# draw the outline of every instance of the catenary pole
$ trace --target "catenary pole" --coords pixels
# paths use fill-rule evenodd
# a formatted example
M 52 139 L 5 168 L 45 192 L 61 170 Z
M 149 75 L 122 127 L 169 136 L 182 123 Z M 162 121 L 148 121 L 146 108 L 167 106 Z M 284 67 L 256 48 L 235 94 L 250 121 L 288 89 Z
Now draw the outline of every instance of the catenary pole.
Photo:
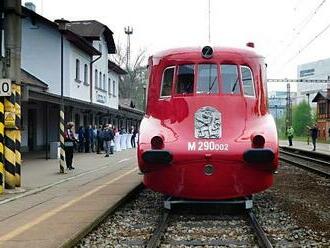
M 0 193 L 1 195 L 4 191 L 5 185 L 5 181 L 4 174 L 5 176 L 4 164 L 4 160 L 3 156 L 4 150 L 4 97 L 0 97 Z M 4 1 L 0 1 L 0 56 L 1 60 L 0 67 L 1 78 L 5 76 L 4 74 L 5 70 L 4 55 L 5 57 L 4 40 Z
M 60 63 L 61 63 L 60 69 L 61 79 L 61 85 L 60 116 L 59 130 L 60 136 L 60 173 L 65 173 L 66 171 L 64 170 L 65 160 L 64 139 L 64 130 L 65 120 L 64 97 L 63 99 L 64 91 L 64 33 L 66 29 L 66 25 L 69 21 L 66 20 L 62 18 L 62 19 L 55 20 L 56 23 L 58 23 L 58 27 L 60 32 L 61 38 L 61 59 Z
M 5 183 L 6 188 L 11 189 L 15 188 L 16 185 L 20 186 L 20 176 L 16 177 L 20 172 L 20 169 L 16 171 L 16 135 L 20 140 L 20 130 L 16 128 L 16 105 L 15 100 L 16 90 L 21 84 L 21 76 L 20 78 L 21 67 L 21 0 L 4 0 L 4 21 L 5 61 L 3 77 L 11 79 L 12 89 L 11 96 L 5 97 L 4 102 L 4 123 L 5 127 L 4 148 Z M 20 149 L 17 154 L 20 159 Z M 20 108 L 19 111 L 19 116 L 20 118 Z

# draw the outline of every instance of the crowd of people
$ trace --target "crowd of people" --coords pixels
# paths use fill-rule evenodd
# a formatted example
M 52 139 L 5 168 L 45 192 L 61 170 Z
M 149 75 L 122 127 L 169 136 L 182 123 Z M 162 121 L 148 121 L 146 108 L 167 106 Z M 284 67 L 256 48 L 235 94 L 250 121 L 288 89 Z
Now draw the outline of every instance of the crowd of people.
M 109 157 L 112 153 L 113 155 L 116 146 L 115 141 L 116 136 L 118 137 L 124 134 L 130 134 L 130 143 L 132 148 L 136 148 L 136 140 L 138 132 L 136 128 L 133 125 L 127 132 L 125 128 L 118 129 L 111 124 L 107 124 L 99 126 L 95 125 L 95 126 L 90 125 L 86 127 L 81 126 L 77 129 L 75 135 L 73 130 L 74 128 L 74 122 L 69 122 L 65 131 L 64 136 L 64 141 L 65 153 L 67 169 L 70 170 L 74 169 L 72 163 L 73 155 L 74 151 L 81 153 L 84 152 L 86 153 L 95 152 L 98 154 L 105 153 L 105 157 Z

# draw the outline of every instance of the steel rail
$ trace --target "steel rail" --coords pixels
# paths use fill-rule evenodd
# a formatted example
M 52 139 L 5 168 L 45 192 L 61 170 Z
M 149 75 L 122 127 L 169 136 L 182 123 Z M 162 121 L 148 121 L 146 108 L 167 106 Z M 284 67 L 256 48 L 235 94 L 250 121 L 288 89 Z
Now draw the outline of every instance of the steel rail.
M 296 162 L 286 158 L 280 157 L 280 160 L 293 165 L 298 167 L 309 171 L 319 175 L 322 176 L 327 177 L 325 178 L 330 178 L 330 173 L 324 171 L 316 168 L 315 167 L 300 163 Z
M 167 227 L 170 214 L 170 211 L 166 210 L 164 210 L 161 216 L 160 216 L 158 224 L 151 237 L 146 247 L 149 248 L 155 248 L 159 246 L 160 242 L 161 239 Z
M 271 248 L 273 247 L 262 228 L 259 224 L 254 214 L 251 210 L 247 210 L 247 214 L 249 218 L 250 223 L 253 229 L 258 241 L 259 246 L 263 248 Z
M 283 151 L 285 150 L 280 150 L 280 153 L 294 157 L 299 158 L 310 161 L 310 162 L 317 163 L 322 164 L 320 165 L 330 166 L 330 162 L 327 161 L 314 158 L 302 155 L 293 153 L 294 152 Z

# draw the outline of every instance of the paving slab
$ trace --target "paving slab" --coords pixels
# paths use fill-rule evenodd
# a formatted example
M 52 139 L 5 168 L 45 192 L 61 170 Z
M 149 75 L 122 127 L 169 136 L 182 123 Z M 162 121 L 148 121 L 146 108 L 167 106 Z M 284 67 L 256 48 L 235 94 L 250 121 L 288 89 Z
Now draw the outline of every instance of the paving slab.
M 82 172 L 76 171 L 68 176 L 67 174 L 62 176 L 50 171 L 46 164 L 42 166 L 36 163 L 36 168 L 29 168 L 30 172 L 24 175 L 34 177 L 33 169 L 36 173 L 40 169 L 46 169 L 41 173 L 50 179 L 45 178 L 37 183 L 30 178 L 25 182 L 33 182 L 24 186 L 33 192 L 33 190 L 44 189 L 31 194 L 17 194 L 18 198 L 12 199 L 13 195 L 0 198 L 0 247 L 61 247 L 78 236 L 92 226 L 113 207 L 117 205 L 130 191 L 142 183 L 142 177 L 138 174 L 137 163 L 135 156 L 136 151 L 131 150 L 127 150 L 111 157 L 111 167 L 104 164 L 104 160 L 109 163 L 109 161 L 97 156 L 85 155 L 81 156 L 81 165 L 86 171 Z M 96 160 L 92 167 L 86 169 L 86 165 L 92 162 Z M 33 160 L 29 162 L 33 165 Z

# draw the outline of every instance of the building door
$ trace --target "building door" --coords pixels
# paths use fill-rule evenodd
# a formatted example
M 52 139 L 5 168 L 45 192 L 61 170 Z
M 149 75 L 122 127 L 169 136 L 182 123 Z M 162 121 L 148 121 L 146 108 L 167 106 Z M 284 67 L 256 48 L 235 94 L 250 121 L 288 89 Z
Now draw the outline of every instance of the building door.
M 28 145 L 29 151 L 33 151 L 36 150 L 36 134 L 37 129 L 36 124 L 36 109 L 29 109 L 28 112 Z

